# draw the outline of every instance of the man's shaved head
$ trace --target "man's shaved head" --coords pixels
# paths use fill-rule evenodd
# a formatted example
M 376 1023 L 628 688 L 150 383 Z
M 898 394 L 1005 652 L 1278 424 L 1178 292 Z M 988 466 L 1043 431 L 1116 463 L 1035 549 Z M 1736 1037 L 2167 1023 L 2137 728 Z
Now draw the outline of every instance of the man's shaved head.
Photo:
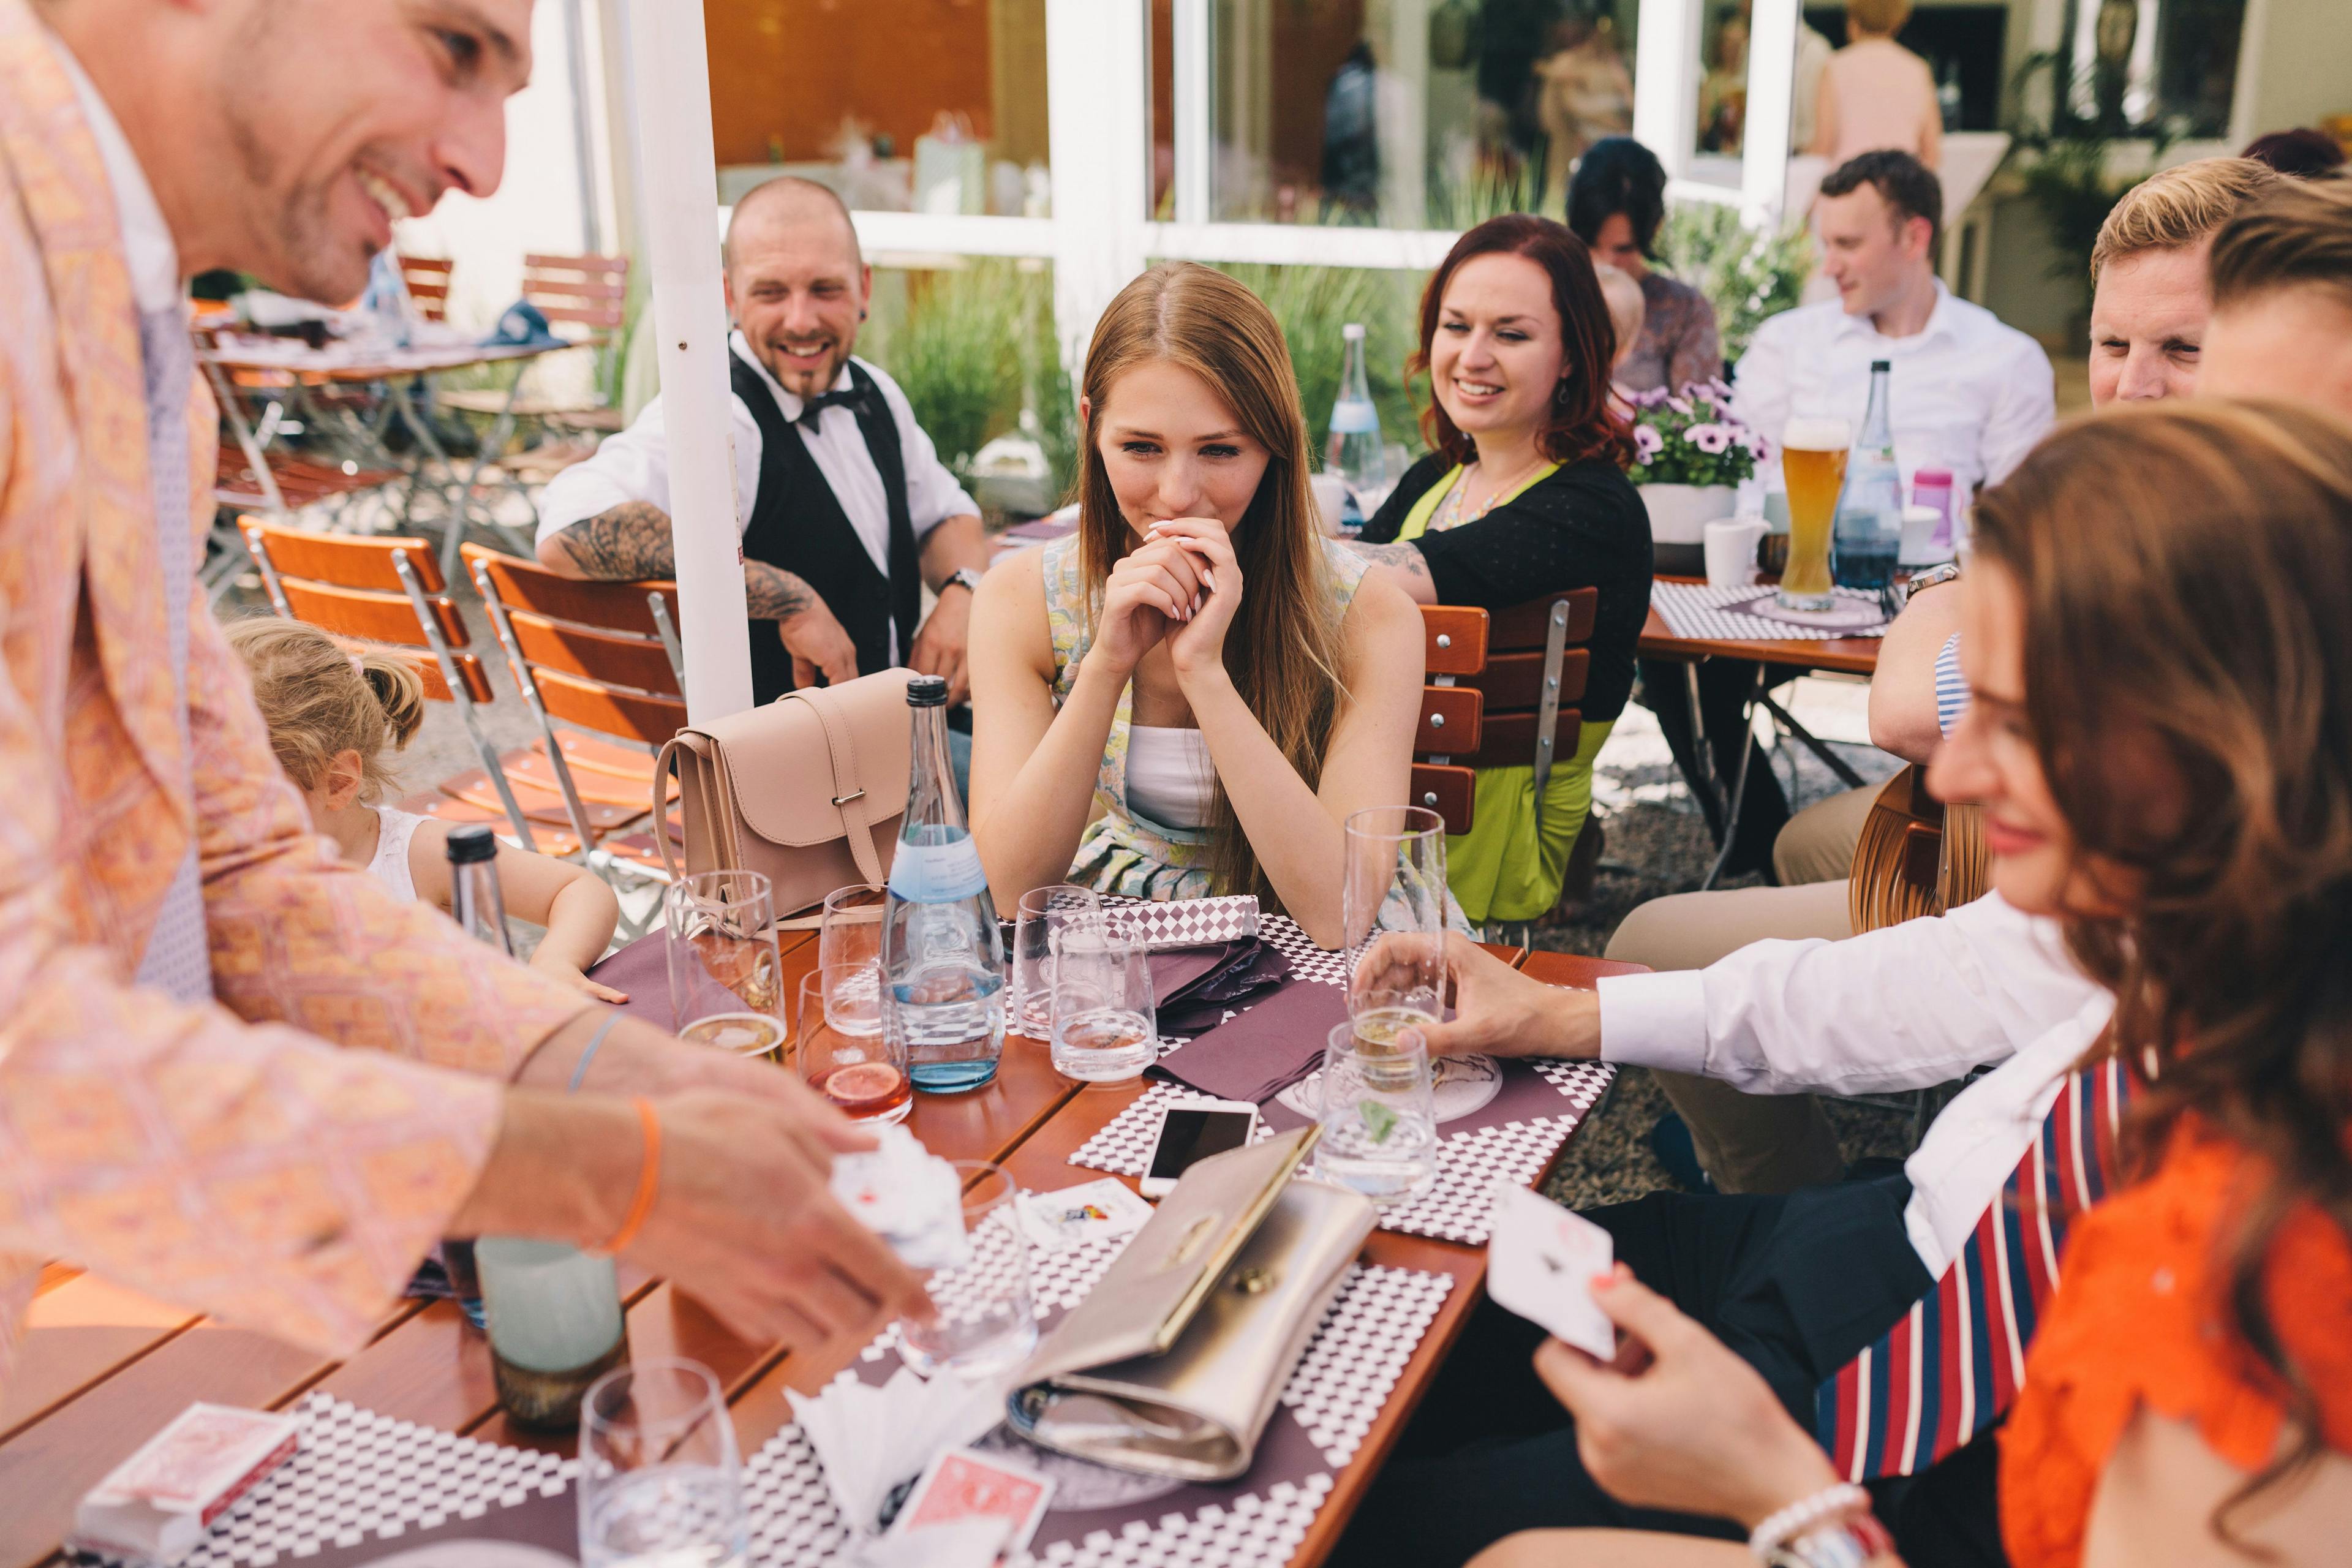
M 773 178 L 751 189 L 734 205 L 722 244 L 722 265 L 731 267 L 739 248 L 739 237 L 779 226 L 803 228 L 810 226 L 835 225 L 845 237 L 854 265 L 862 266 L 862 255 L 849 210 L 841 197 L 827 186 L 803 178 L 789 175 Z
M 723 251 L 728 303 L 733 318 L 755 356 L 789 393 L 805 399 L 833 387 L 852 351 L 866 311 L 870 281 L 849 213 L 839 197 L 823 184 L 788 175 L 770 180 L 746 194 L 730 214 Z

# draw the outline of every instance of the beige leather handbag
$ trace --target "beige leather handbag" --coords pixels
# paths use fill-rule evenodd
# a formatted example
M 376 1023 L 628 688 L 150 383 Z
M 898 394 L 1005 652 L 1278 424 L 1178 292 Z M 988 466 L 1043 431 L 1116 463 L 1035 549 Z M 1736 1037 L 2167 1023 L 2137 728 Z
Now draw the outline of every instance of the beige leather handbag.
M 723 869 L 754 870 L 770 878 L 776 913 L 786 917 L 814 909 L 835 889 L 860 883 L 886 884 L 908 794 L 911 730 L 906 696 L 910 671 L 892 668 L 834 687 L 796 689 L 775 702 L 737 713 L 706 726 L 682 728 L 662 750 L 655 773 L 656 811 L 671 766 L 677 766 L 684 834 L 684 866 L 673 864 L 667 835 L 656 835 L 669 876 Z

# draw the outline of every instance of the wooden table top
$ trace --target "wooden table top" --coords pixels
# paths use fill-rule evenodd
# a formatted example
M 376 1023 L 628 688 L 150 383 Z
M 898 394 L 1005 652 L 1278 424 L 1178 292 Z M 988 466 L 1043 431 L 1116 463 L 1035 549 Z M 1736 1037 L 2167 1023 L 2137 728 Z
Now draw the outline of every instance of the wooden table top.
M 81 1494 L 192 1400 L 257 1407 L 282 1407 L 317 1388 L 373 1411 L 488 1441 L 571 1452 L 572 1437 L 549 1438 L 511 1428 L 495 1402 L 487 1343 L 450 1301 L 404 1301 L 389 1313 L 370 1344 L 343 1363 L 143 1298 L 96 1278 L 53 1267 L 30 1310 L 26 1342 L 0 1406 L 0 1568 L 27 1568 L 53 1558 Z M 987 1089 L 961 1097 L 919 1096 L 908 1124 L 935 1153 L 1004 1163 L 1020 1182 L 1045 1189 L 1093 1178 L 1066 1163 L 1068 1155 L 1141 1091 L 1142 1085 L 1082 1086 L 1053 1071 L 1044 1044 L 1008 1035 L 998 1076 Z M 711 1367 L 726 1388 L 747 1457 L 791 1419 L 784 1389 L 814 1392 L 862 1347 L 846 1342 L 793 1353 L 740 1342 L 665 1282 L 623 1278 L 632 1357 L 688 1355 Z M 1293 1563 L 1321 1562 L 1476 1303 L 1483 1285 L 1485 1249 L 1377 1232 L 1366 1247 L 1371 1261 L 1452 1274 L 1457 1282 L 1354 1461 L 1346 1468 Z M 1569 955 L 1493 949 L 1552 984 L 1579 986 L 1637 967 Z M 794 979 L 814 963 L 814 940 L 798 934 L 785 956 Z
M 1687 661 L 1720 657 L 1801 668 L 1869 676 L 1874 673 L 1881 638 L 1851 637 L 1825 639 L 1722 639 L 1681 637 L 1673 633 L 1654 605 L 1650 609 L 1637 646 L 1642 656 Z M 1661 582 L 1704 582 L 1695 578 L 1660 577 Z

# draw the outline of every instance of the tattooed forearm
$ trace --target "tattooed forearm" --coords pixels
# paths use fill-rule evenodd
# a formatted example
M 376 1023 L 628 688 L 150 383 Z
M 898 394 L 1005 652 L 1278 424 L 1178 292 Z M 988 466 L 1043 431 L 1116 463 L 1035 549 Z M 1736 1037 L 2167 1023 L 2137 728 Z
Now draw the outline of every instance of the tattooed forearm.
M 596 580 L 635 581 L 675 578 L 676 562 L 670 519 L 650 502 L 630 501 L 566 527 L 553 536 L 582 576 Z M 748 612 L 751 619 L 785 620 L 796 616 L 816 601 L 812 588 L 799 576 L 763 562 L 744 562 Z
M 670 520 L 661 510 L 645 501 L 629 501 L 570 525 L 553 536 L 583 576 L 596 580 L 632 581 L 672 578 L 676 571 Z
M 1374 544 L 1349 542 L 1347 546 L 1360 555 L 1376 563 L 1382 564 L 1418 578 L 1427 579 L 1428 574 L 1425 559 L 1418 548 L 1409 543 Z

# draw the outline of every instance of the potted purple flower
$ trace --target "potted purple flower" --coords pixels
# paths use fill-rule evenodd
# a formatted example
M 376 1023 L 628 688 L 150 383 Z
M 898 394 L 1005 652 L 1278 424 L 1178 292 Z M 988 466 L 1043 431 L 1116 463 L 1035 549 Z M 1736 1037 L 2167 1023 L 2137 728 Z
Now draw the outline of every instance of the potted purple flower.
M 1717 380 L 1686 384 L 1679 391 L 1619 392 L 1633 416 L 1636 459 L 1628 475 L 1640 489 L 1651 522 L 1659 572 L 1699 572 L 1705 524 L 1734 516 L 1738 484 L 1752 476 L 1766 444 L 1733 413 L 1731 387 Z

